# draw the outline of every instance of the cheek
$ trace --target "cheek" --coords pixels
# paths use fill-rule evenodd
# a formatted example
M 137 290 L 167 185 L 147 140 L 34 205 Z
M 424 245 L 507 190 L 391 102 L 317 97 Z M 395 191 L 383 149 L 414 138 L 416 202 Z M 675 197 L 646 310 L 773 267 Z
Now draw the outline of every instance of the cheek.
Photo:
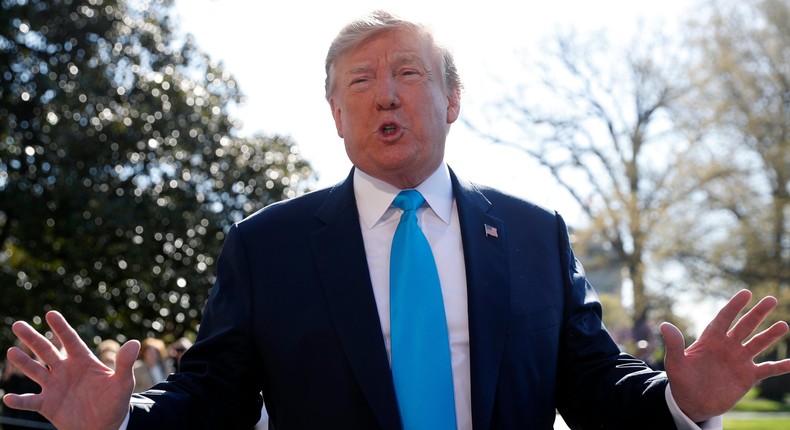
M 435 138 L 438 136 L 445 136 L 448 122 L 448 111 L 446 107 L 440 104 L 425 104 L 428 108 L 423 108 L 417 114 L 422 120 L 423 132 Z
M 422 103 L 424 111 L 422 112 L 425 118 L 430 118 L 433 123 L 439 123 L 446 124 L 449 118 L 450 111 L 448 99 L 441 91 L 435 90 L 431 92 L 428 102 Z

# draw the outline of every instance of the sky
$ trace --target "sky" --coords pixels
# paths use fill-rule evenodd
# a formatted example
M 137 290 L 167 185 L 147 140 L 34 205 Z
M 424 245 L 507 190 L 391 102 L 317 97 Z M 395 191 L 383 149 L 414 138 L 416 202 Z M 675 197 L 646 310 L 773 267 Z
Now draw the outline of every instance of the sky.
M 383 9 L 431 25 L 440 40 L 452 48 L 463 83 L 461 118 L 484 108 L 512 84 L 514 88 L 525 79 L 516 54 L 526 49 L 536 49 L 559 30 L 574 29 L 580 33 L 605 30 L 616 39 L 626 40 L 651 21 L 658 20 L 669 26 L 679 24 L 689 13 L 689 0 L 666 0 L 659 2 L 624 0 L 554 0 L 549 2 L 529 0 L 490 0 L 483 6 L 481 1 L 453 0 L 402 0 L 398 1 L 362 0 L 323 1 L 207 0 L 176 0 L 174 12 L 181 31 L 192 34 L 198 46 L 232 74 L 246 97 L 246 102 L 231 114 L 242 122 L 241 135 L 261 134 L 290 136 L 318 175 L 318 187 L 330 186 L 345 178 L 351 166 L 337 133 L 324 94 L 324 61 L 329 44 L 345 23 L 376 9 Z M 516 149 L 490 144 L 475 135 L 459 120 L 452 128 L 447 143 L 446 161 L 460 175 L 469 180 L 496 187 L 561 213 L 571 225 L 584 221 L 577 206 L 549 175 Z M 713 308 L 701 313 L 698 305 L 694 315 L 709 315 Z

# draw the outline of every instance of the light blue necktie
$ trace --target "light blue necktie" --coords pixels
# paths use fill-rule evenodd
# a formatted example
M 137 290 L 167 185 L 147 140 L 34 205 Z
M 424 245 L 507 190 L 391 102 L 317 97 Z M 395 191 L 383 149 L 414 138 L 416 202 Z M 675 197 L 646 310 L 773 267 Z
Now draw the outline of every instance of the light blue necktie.
M 403 424 L 405 430 L 425 429 L 444 430 L 456 429 L 456 421 L 449 344 L 446 319 L 438 273 L 430 246 L 417 223 L 416 211 L 426 201 L 417 190 L 404 190 L 391 203 L 404 211 L 393 238 L 390 261 L 390 294 L 392 370 L 397 398 Z

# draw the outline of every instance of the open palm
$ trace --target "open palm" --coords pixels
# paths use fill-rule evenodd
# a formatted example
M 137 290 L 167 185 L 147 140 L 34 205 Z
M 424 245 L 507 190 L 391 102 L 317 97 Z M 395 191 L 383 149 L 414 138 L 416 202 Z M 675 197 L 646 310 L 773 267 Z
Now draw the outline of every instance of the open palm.
M 42 387 L 40 394 L 6 395 L 3 400 L 9 407 L 39 412 L 60 430 L 119 429 L 129 409 L 129 403 L 134 384 L 132 367 L 139 348 L 139 341 L 128 341 L 117 354 L 117 366 L 114 372 L 97 359 L 60 313 L 52 311 L 46 315 L 46 320 L 63 346 L 63 351 L 59 350 L 48 340 L 23 321 L 13 324 L 13 331 L 23 343 L 27 344 L 43 363 L 36 361 L 17 348 L 11 348 L 8 352 L 8 358 L 25 374 Z
M 768 377 L 790 372 L 790 359 L 780 361 L 755 364 L 754 359 L 788 332 L 788 325 L 784 322 L 777 322 L 768 329 L 749 338 L 778 303 L 774 297 L 765 297 L 733 325 L 738 315 L 746 306 L 751 298 L 749 290 L 742 290 L 733 296 L 714 318 L 695 342 L 684 350 L 684 337 L 676 327 L 668 323 L 662 324 L 660 328 L 667 347 L 665 366 L 674 398 L 681 410 L 695 422 L 701 422 L 729 411 L 757 382 Z

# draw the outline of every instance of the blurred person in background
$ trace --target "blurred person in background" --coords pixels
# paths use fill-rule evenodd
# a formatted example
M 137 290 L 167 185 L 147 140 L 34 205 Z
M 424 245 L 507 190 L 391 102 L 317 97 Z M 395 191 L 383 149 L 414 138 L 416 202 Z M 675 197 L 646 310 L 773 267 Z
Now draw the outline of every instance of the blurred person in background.
M 168 367 L 170 374 L 178 371 L 180 366 L 180 362 L 183 355 L 192 345 L 192 341 L 184 336 L 172 342 L 168 347 Z
M 135 380 L 134 392 L 142 392 L 165 380 L 169 373 L 166 367 L 165 361 L 167 354 L 164 342 L 157 338 L 148 337 L 141 342 L 141 347 L 139 351 L 138 356 L 133 368 Z
M 101 341 L 96 348 L 96 353 L 99 360 L 104 364 L 111 369 L 115 370 L 116 366 L 116 357 L 117 353 L 121 346 L 120 343 L 112 339 L 107 339 Z

